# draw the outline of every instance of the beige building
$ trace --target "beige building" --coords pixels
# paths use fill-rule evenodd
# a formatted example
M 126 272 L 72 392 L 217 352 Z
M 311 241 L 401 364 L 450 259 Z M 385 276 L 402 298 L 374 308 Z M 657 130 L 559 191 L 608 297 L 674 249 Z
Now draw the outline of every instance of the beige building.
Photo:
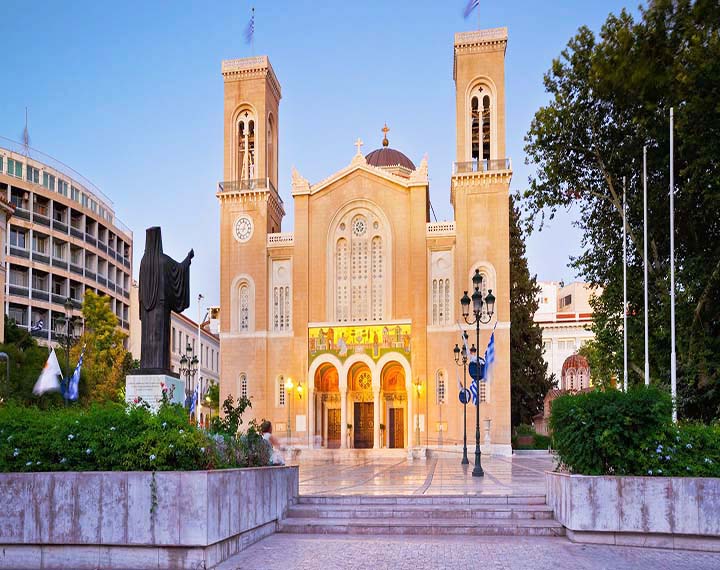
M 4 139 L 0 151 L 0 194 L 15 207 L 14 215 L 7 224 L 6 275 L 7 286 L 4 304 L 5 314 L 20 326 L 29 330 L 40 342 L 51 343 L 56 339 L 55 320 L 65 313 L 64 304 L 69 297 L 73 303 L 72 317 L 79 317 L 85 290 L 89 289 L 109 297 L 122 329 L 129 331 L 130 276 L 132 265 L 132 232 L 115 216 L 111 201 L 94 185 L 69 167 L 37 151 Z
M 386 128 L 381 147 L 364 156 L 359 139 L 347 166 L 312 184 L 293 169 L 291 190 L 295 231 L 282 231 L 286 206 L 277 189 L 281 87 L 267 56 L 224 61 L 224 180 L 217 191 L 221 220 L 221 401 L 228 394 L 249 394 L 254 416 L 273 420 L 276 433 L 290 435 L 295 443 L 326 447 L 401 448 L 437 443 L 458 444 L 462 439 L 462 408 L 459 404 L 453 348 L 459 339 L 460 299 L 466 289 L 472 293 L 472 276 L 478 269 L 483 277 L 482 293 L 492 290 L 496 298 L 493 319 L 481 328 L 480 345 L 483 352 L 495 325 L 496 361 L 492 382 L 482 386 L 480 413 L 487 436 L 485 451 L 510 454 L 509 291 L 509 185 L 512 173 L 505 149 L 504 61 L 507 39 L 506 28 L 455 34 L 453 75 L 456 93 L 456 160 L 452 170 L 450 196 L 454 220 L 430 222 L 428 160 L 424 158 L 417 164 L 389 145 Z M 474 410 L 468 410 L 468 434 L 474 434 Z M 469 332 L 474 343 L 475 329 L 462 323 Z
M 538 282 L 541 290 L 538 296 L 539 307 L 533 318 L 542 328 L 544 358 L 548 365 L 548 372 L 554 374 L 559 390 L 574 390 L 588 387 L 590 382 L 589 374 L 568 374 L 567 370 L 573 370 L 577 367 L 566 365 L 582 346 L 586 342 L 595 336 L 589 328 L 593 318 L 593 312 L 589 301 L 593 291 L 587 283 L 574 282 L 567 285 L 556 282 Z
M 5 294 L 7 278 L 6 247 L 8 222 L 14 212 L 14 208 L 7 200 L 4 196 L 0 195 L 0 306 L 5 307 Z M 4 334 L 4 326 L 0 328 L 0 343 L 3 343 L 5 339 Z

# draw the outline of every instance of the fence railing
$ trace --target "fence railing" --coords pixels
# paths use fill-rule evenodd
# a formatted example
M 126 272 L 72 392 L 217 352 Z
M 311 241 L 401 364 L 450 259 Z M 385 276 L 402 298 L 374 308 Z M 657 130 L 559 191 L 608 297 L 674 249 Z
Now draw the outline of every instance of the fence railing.
M 477 160 L 458 162 L 454 162 L 454 174 L 458 174 L 506 170 L 510 170 L 511 166 L 510 159 L 505 159 L 481 160 Z

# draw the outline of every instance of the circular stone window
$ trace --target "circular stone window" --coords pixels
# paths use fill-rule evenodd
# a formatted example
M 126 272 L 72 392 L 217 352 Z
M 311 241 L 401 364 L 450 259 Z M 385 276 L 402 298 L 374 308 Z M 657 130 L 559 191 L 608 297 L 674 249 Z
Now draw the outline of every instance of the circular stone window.
M 367 229 L 367 225 L 366 220 L 362 217 L 358 217 L 353 220 L 352 225 L 353 236 L 360 237 L 366 233 Z

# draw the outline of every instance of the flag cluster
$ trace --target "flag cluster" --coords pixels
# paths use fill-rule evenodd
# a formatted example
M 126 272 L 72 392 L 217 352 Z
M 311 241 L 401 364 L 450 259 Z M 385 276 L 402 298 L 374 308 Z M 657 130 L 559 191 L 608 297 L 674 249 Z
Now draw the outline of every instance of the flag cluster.
M 464 11 L 464 18 L 467 19 L 468 17 L 475 8 L 479 7 L 479 0 L 469 0 Z
M 245 43 L 247 44 L 251 44 L 253 40 L 254 36 L 255 27 L 254 18 L 254 8 L 253 8 L 251 17 L 246 28 L 244 33 Z

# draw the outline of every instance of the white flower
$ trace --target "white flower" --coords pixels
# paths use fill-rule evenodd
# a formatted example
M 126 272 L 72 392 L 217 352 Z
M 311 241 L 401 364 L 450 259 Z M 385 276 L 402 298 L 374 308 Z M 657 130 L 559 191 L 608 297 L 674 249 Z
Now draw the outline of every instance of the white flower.
M 149 457 L 151 461 L 154 461 L 156 459 L 156 455 L 155 454 L 151 454 Z
M 687 466 L 686 469 L 688 471 L 692 470 L 691 469 L 690 466 Z
M 66 461 L 66 458 L 62 457 L 64 458 L 61 458 L 60 463 L 62 464 L 66 463 L 67 459 Z
M 708 458 L 706 458 L 705 457 L 704 462 L 708 464 L 712 464 L 713 463 L 712 459 Z
M 205 451 L 205 447 L 201 447 L 200 450 L 203 454 Z
M 77 420 L 76 419 L 75 424 L 79 424 L 79 421 Z
M 20 453 L 19 449 L 15 448 L 13 454 L 14 457 L 17 457 Z M 706 460 L 707 462 L 707 459 Z
M 648 475 L 653 475 L 653 471 L 652 470 L 648 470 Z
M 162 425 L 163 429 L 164 428 L 167 426 L 167 422 L 163 422 Z
M 661 474 L 662 474 L 662 469 L 658 469 L 658 473 Z
M 659 454 L 661 454 L 663 450 L 663 446 L 662 445 L 658 445 L 656 452 Z
M 9 436 L 8 436 L 7 440 L 8 442 L 12 440 L 13 436 L 11 435 Z
M 110 431 L 115 431 L 116 429 L 116 427 L 115 426 L 111 426 Z
M 169 449 L 174 449 L 174 445 L 172 444 L 170 444 L 169 447 Z
M 92 453 L 92 450 L 89 448 L 86 449 L 86 454 L 89 455 Z
M 42 462 L 38 461 L 37 460 L 36 465 L 41 465 L 41 463 Z
M 28 461 L 27 463 L 26 461 L 26 466 L 30 466 L 32 465 L 32 461 Z
M 67 439 L 70 440 L 72 440 L 76 437 L 72 434 L 69 434 Z
M 686 448 L 688 449 L 692 449 L 692 445 L 693 444 L 689 443 L 687 445 L 686 443 Z
M 182 429 L 180 429 L 179 432 L 179 434 L 184 434 L 184 430 Z
M 666 455 L 665 458 L 668 462 L 671 458 L 669 455 Z

